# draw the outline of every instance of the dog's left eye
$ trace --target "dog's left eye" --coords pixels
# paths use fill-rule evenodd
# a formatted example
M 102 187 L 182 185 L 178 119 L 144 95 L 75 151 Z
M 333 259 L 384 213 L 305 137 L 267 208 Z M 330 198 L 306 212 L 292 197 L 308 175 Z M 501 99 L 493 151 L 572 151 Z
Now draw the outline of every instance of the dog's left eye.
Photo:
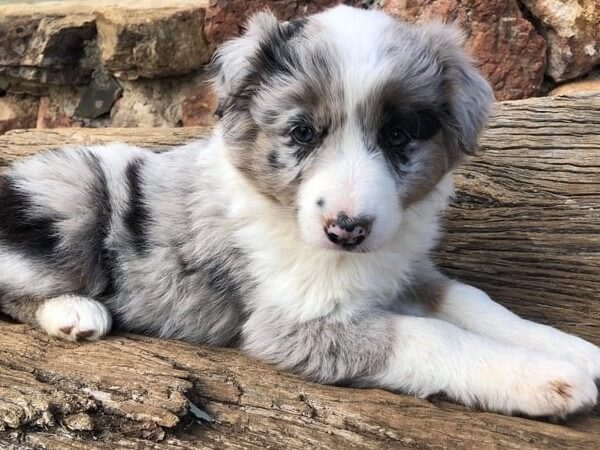
M 406 133 L 402 128 L 395 126 L 389 126 L 385 127 L 382 133 L 383 143 L 386 147 L 401 148 L 405 147 L 408 143 L 410 139 Z
M 299 144 L 305 145 L 313 143 L 315 136 L 315 131 L 311 126 L 307 125 L 297 125 L 291 129 L 290 134 L 293 140 Z

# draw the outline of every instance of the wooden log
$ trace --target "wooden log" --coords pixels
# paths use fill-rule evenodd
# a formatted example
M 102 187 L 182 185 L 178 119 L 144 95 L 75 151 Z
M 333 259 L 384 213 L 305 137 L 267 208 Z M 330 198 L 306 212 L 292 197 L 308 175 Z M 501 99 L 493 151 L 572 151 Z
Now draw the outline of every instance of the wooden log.
M 437 399 L 431 402 L 377 390 L 364 390 L 325 386 L 307 383 L 243 356 L 234 350 L 205 348 L 184 343 L 136 336 L 117 336 L 101 342 L 77 344 L 53 340 L 23 325 L 5 325 L 2 329 L 2 347 L 0 351 L 0 416 L 13 431 L 4 433 L 15 441 L 17 434 L 26 445 L 45 443 L 48 448 L 60 448 L 64 439 L 80 439 L 80 444 L 105 449 L 127 442 L 133 447 L 142 439 L 153 440 L 165 437 L 156 448 L 170 448 L 167 444 L 189 448 L 308 448 L 315 447 L 335 449 L 367 448 L 374 449 L 397 446 L 445 448 L 591 448 L 600 441 L 600 417 L 585 418 L 565 426 L 472 411 Z M 188 411 L 188 401 L 207 411 L 217 422 L 205 425 L 193 423 L 193 414 Z M 71 418 L 78 413 L 89 417 L 76 423 L 93 423 L 94 431 L 77 430 Z
M 427 401 L 377 390 L 360 390 L 311 384 L 250 359 L 233 350 L 212 348 L 133 335 L 119 335 L 100 342 L 76 344 L 54 340 L 24 325 L 0 321 L 0 429 L 0 448 L 145 448 L 170 449 L 223 448 L 497 448 L 554 448 L 585 449 L 600 448 L 600 411 L 559 424 L 473 411 L 436 398 Z M 600 345 L 600 96 L 542 98 L 498 104 L 489 129 L 482 140 L 482 153 L 457 173 L 456 199 L 446 218 L 447 234 L 435 256 L 447 273 L 478 285 L 522 315 L 580 334 Z M 97 130 L 61 130 L 16 131 L 0 137 L 0 166 L 47 148 L 118 140 L 161 149 L 206 135 L 209 129 Z M 209 413 L 213 422 L 201 422 L 193 405 Z

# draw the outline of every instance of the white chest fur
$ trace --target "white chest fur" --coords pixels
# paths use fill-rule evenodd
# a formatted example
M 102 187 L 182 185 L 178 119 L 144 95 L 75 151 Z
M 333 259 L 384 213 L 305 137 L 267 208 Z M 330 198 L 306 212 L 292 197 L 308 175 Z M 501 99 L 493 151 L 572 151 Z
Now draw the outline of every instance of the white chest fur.
M 249 301 L 251 308 L 258 309 L 269 308 L 287 319 L 302 322 L 333 314 L 345 315 L 374 304 L 380 304 L 391 300 L 410 280 L 415 263 L 424 258 L 435 243 L 438 235 L 438 215 L 445 207 L 452 188 L 451 175 L 446 176 L 429 196 L 405 211 L 403 222 L 395 239 L 383 250 L 371 253 L 359 254 L 317 248 L 305 244 L 299 235 L 293 214 L 256 192 L 248 182 L 233 168 L 223 161 L 219 169 L 223 176 L 221 186 L 230 190 L 232 200 L 228 209 L 228 217 L 235 240 L 251 261 L 248 269 L 258 284 Z

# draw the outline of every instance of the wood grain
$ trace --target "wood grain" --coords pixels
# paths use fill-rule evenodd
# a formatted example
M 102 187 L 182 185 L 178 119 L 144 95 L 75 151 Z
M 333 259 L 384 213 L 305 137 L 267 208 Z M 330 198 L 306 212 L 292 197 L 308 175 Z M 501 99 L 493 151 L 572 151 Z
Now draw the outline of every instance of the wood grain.
M 0 136 L 0 167 L 9 165 L 16 160 L 29 156 L 44 150 L 61 148 L 67 146 L 85 146 L 115 142 L 121 142 L 158 150 L 165 150 L 175 146 L 208 136 L 212 130 L 206 127 L 191 127 L 189 128 L 169 128 L 129 129 L 107 128 L 98 129 L 80 128 L 28 130 L 17 130 L 11 131 L 4 135 Z
M 155 448 L 277 448 L 372 449 L 405 447 L 412 448 L 550 448 L 590 449 L 600 442 L 600 435 L 582 429 L 599 428 L 600 418 L 589 417 L 568 427 L 524 419 L 471 411 L 438 399 L 427 401 L 377 390 L 363 390 L 316 385 L 276 371 L 233 350 L 211 348 L 138 336 L 113 336 L 104 341 L 81 344 L 68 343 L 52 339 L 23 325 L 3 324 L 0 354 L 0 423 L 13 430 L 3 433 L 4 441 L 58 448 L 69 445 L 73 448 L 152 448 L 149 441 L 164 438 Z M 188 410 L 189 401 L 207 411 L 216 421 L 212 424 L 196 424 Z M 85 414 L 93 425 L 93 431 L 69 430 L 67 425 L 74 414 Z
M 0 444 L 0 448 L 102 449 L 297 448 L 350 449 L 358 448 L 585 449 L 600 448 L 600 410 L 562 425 L 472 411 L 437 398 L 426 401 L 376 390 L 362 390 L 313 385 L 244 357 L 234 350 L 218 349 L 131 335 L 119 335 L 98 343 L 75 344 L 56 341 L 24 325 L 0 322 Z M 499 103 L 482 142 L 482 152 L 457 173 L 456 199 L 446 218 L 446 236 L 435 256 L 446 272 L 484 288 L 498 300 L 521 314 L 582 335 L 600 345 L 600 96 L 561 97 Z M 211 130 L 199 129 L 65 130 L 17 131 L 0 137 L 0 166 L 47 148 L 120 140 L 160 150 L 207 135 Z M 189 408 L 190 402 L 204 409 L 216 420 L 212 423 L 197 424 Z

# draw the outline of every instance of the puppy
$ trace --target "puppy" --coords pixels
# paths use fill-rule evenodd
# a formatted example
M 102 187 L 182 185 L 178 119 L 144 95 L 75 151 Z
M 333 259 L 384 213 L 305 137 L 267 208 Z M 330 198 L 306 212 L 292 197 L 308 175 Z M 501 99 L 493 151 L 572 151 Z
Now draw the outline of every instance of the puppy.
M 39 326 L 50 335 L 68 339 L 99 339 L 111 330 L 111 321 L 123 329 L 200 343 L 239 347 L 248 354 L 316 382 L 381 387 L 422 397 L 441 392 L 461 403 L 509 414 L 564 416 L 593 406 L 598 398 L 594 380 L 600 377 L 600 349 L 582 339 L 518 318 L 477 289 L 446 278 L 434 268 L 428 256 L 438 237 L 438 220 L 452 190 L 451 171 L 475 148 L 493 99 L 491 89 L 461 49 L 461 36 L 454 28 L 438 24 L 419 26 L 400 23 L 383 13 L 340 6 L 302 20 L 280 23 L 268 12 L 253 16 L 244 35 L 222 46 L 214 60 L 222 120 L 211 138 L 159 154 L 122 144 L 48 152 L 16 164 L 0 177 L 0 308 L 19 321 Z

